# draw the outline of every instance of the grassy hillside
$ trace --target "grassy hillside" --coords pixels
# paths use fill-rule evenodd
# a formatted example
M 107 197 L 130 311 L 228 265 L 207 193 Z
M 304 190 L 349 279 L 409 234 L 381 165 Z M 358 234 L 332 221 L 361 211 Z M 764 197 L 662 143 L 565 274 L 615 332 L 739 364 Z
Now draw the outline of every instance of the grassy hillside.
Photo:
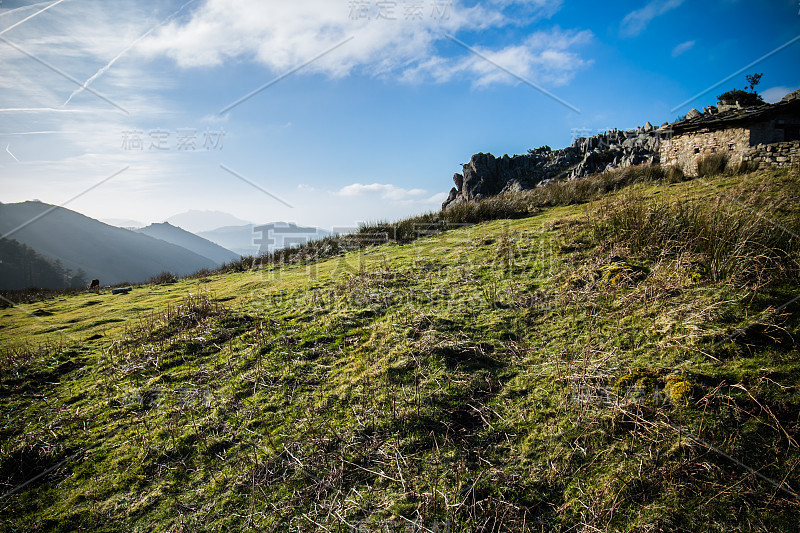
M 797 531 L 800 512 L 800 241 L 800 176 L 794 170 L 680 181 L 660 174 L 656 180 L 626 186 L 607 177 L 506 198 L 509 218 L 460 227 L 402 244 L 396 242 L 320 260 L 296 254 L 289 263 L 135 288 L 130 295 L 84 293 L 1 310 L 0 409 L 0 524 L 8 531 L 222 531 Z

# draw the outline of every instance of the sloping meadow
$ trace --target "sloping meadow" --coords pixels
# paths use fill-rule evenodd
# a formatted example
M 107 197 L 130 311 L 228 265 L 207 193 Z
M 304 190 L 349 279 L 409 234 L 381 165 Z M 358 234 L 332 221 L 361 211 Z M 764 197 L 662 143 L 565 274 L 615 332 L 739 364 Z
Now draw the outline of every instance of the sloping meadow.
M 326 260 L 307 257 L 289 263 L 253 261 L 245 271 L 143 286 L 115 300 L 108 294 L 67 296 L 4 310 L 0 330 L 4 333 L 0 379 L 0 521 L 8 531 L 256 530 L 261 531 L 796 531 L 800 512 L 800 374 L 798 282 L 798 172 L 765 172 L 690 180 L 633 180 L 610 187 L 587 183 L 578 197 L 560 191 L 523 193 L 514 199 L 514 218 L 446 226 L 443 233 L 345 252 Z

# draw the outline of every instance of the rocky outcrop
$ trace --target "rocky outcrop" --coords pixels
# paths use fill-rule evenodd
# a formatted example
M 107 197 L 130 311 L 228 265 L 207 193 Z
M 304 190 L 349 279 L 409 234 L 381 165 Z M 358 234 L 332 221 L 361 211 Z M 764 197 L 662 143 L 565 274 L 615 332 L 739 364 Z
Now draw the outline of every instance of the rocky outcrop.
M 462 173 L 456 173 L 453 178 L 455 184 L 442 206 L 443 209 L 465 202 L 476 200 L 502 193 L 530 189 L 554 179 L 574 179 L 607 170 L 641 164 L 651 164 L 658 161 L 659 145 L 662 129 L 657 129 L 648 123 L 643 127 L 627 131 L 612 130 L 589 138 L 579 138 L 571 146 L 558 150 L 552 150 L 547 146 L 532 150 L 523 155 L 495 157 L 491 154 L 478 153 L 472 156 L 469 162 L 462 166 Z

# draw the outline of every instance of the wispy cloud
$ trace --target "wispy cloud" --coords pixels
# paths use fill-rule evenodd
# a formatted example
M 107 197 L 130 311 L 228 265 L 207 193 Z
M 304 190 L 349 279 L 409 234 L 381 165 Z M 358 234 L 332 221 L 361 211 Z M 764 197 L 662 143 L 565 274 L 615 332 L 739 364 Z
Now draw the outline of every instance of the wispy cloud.
M 653 19 L 681 6 L 685 0 L 652 0 L 644 6 L 627 14 L 622 21 L 620 32 L 623 37 L 633 37 L 642 33 Z
M 427 191 L 423 189 L 406 189 L 390 184 L 373 183 L 369 184 L 354 183 L 341 188 L 337 193 L 337 195 L 351 197 L 369 195 L 375 195 L 385 200 L 396 201 L 401 201 L 413 199 L 418 199 L 426 195 Z
M 689 51 L 695 46 L 696 42 L 695 40 L 690 40 L 677 45 L 673 49 L 671 54 L 673 58 L 677 57 Z

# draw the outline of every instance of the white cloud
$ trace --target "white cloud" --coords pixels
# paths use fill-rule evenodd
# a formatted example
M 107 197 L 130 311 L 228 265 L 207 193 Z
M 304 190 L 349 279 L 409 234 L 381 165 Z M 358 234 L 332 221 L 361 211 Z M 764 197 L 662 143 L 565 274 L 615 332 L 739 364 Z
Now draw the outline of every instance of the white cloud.
M 696 42 L 695 40 L 690 40 L 677 45 L 673 48 L 672 53 L 673 58 L 677 57 L 689 51 L 695 46 Z
M 539 83 L 546 83 L 552 85 L 562 85 L 570 81 L 577 72 L 589 65 L 592 61 L 582 59 L 578 54 L 570 51 L 571 48 L 590 42 L 594 35 L 589 31 L 573 32 L 556 29 L 538 32 L 529 36 L 523 43 L 496 50 L 479 47 L 474 48 L 482 57 L 472 53 L 456 62 L 449 62 L 442 58 L 435 58 L 419 68 L 415 75 L 427 73 L 438 81 L 448 81 L 457 75 L 467 75 L 473 79 L 473 85 L 478 87 L 498 83 L 515 83 L 519 80 L 507 72 L 512 72 L 517 76 Z
M 408 18 L 403 2 L 390 2 L 395 7 L 381 15 L 392 19 L 378 18 L 377 2 L 366 3 L 370 8 L 363 19 L 354 11 L 352 2 L 331 2 L 327 0 L 305 0 L 301 2 L 264 2 L 260 0 L 208 0 L 185 22 L 171 21 L 142 43 L 141 49 L 147 54 L 171 56 L 181 67 L 215 66 L 232 59 L 256 60 L 277 73 L 283 73 L 318 57 L 303 67 L 303 71 L 323 73 L 334 78 L 345 76 L 357 71 L 376 76 L 395 74 L 407 81 L 421 81 L 428 76 L 436 81 L 447 81 L 457 74 L 473 76 L 479 85 L 516 81 L 493 65 L 465 51 L 456 57 L 445 58 L 437 55 L 436 44 L 447 41 L 446 35 L 526 23 L 550 16 L 560 8 L 561 0 L 491 0 L 467 7 L 457 0 L 452 2 L 445 16 L 434 16 L 428 5 L 419 17 Z M 498 49 L 481 49 L 481 53 L 519 75 L 557 84 L 569 80 L 577 69 L 588 64 L 572 48 L 586 42 L 591 36 L 591 32 L 567 32 L 557 29 L 537 32 L 521 43 Z M 517 10 L 514 16 L 507 15 L 503 9 L 513 5 Z
M 624 18 L 621 24 L 621 36 L 630 37 L 636 36 L 642 33 L 653 19 L 666 13 L 678 7 L 683 4 L 684 0 L 652 0 L 642 8 L 629 12 Z
M 766 102 L 770 103 L 774 103 L 778 102 L 786 95 L 796 90 L 800 89 L 800 86 L 789 87 L 783 86 L 777 86 L 765 90 L 760 93 L 762 97 Z
M 423 189 L 404 189 L 391 184 L 374 183 L 370 184 L 353 183 L 342 188 L 335 194 L 342 196 L 351 197 L 369 195 L 376 195 L 385 200 L 396 201 L 418 200 L 428 192 Z

